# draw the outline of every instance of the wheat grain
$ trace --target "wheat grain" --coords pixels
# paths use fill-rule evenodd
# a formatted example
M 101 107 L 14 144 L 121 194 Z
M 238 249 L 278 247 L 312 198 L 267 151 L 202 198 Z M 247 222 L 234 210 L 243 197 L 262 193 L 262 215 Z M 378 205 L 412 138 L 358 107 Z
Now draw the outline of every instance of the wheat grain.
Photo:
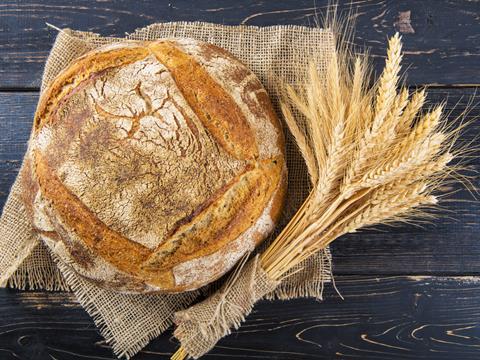
M 401 38 L 397 32 L 389 41 L 387 56 L 385 67 L 379 80 L 375 105 L 375 116 L 370 131 L 366 134 L 368 135 L 367 140 L 374 138 L 381 127 L 386 117 L 395 98 L 397 84 L 401 67 L 400 65 L 402 57 L 401 52 L 402 47 L 401 42 Z
M 384 201 L 377 204 L 368 206 L 359 213 L 356 217 L 337 233 L 337 237 L 341 234 L 356 232 L 358 229 L 374 225 L 381 223 L 385 224 L 389 221 L 397 221 L 408 214 L 409 211 L 413 208 L 428 205 L 433 205 L 437 203 L 437 198 L 431 195 L 417 194 L 414 192 L 408 192 L 401 197 L 403 198 L 397 198 L 395 202 L 392 201 L 393 205 L 389 204 Z
M 408 102 L 409 93 L 407 88 L 403 88 L 397 96 L 389 112 L 385 121 L 384 127 L 386 128 L 384 139 L 379 139 L 379 142 L 383 144 L 383 147 L 387 147 L 392 143 L 397 132 L 396 126 L 402 114 L 405 107 L 407 106 Z
M 403 151 L 409 147 L 413 147 L 417 144 L 421 142 L 437 129 L 439 125 L 443 109 L 443 104 L 435 107 L 433 111 L 429 112 L 425 115 L 422 118 L 416 125 L 413 129 L 408 136 L 405 137 L 405 143 L 404 141 L 405 148 L 400 149 L 398 151 Z
M 416 167 L 427 163 L 437 155 L 441 146 L 445 139 L 445 135 L 441 133 L 436 133 L 416 147 L 412 147 L 406 150 L 406 152 L 398 154 L 398 157 L 394 157 L 392 160 L 365 173 L 360 181 L 351 186 L 354 189 L 359 189 L 367 187 L 375 187 L 390 182 L 395 178 L 402 177 L 410 172 L 415 171 Z
M 400 133 L 409 131 L 412 124 L 423 105 L 425 101 L 426 97 L 425 89 L 423 89 L 418 92 L 414 93 L 411 99 L 407 105 L 401 117 L 400 117 L 396 126 L 396 132 Z
M 335 193 L 336 185 L 337 180 L 342 176 L 342 165 L 341 163 L 344 155 L 343 152 L 345 148 L 344 141 L 345 143 L 344 132 L 344 109 L 339 109 L 337 114 L 338 118 L 334 129 L 332 135 L 331 143 L 329 143 L 327 160 L 325 166 L 320 174 L 316 187 L 316 197 L 315 201 L 319 205 L 316 210 L 320 211 L 321 207 L 328 202 Z
M 286 103 L 282 102 L 280 105 L 283 116 L 288 127 L 294 138 L 302 156 L 304 158 L 310 178 L 311 183 L 313 184 L 317 183 L 318 177 L 318 173 L 317 162 L 315 156 L 307 139 L 307 138 L 298 125 L 293 114 L 289 107 Z

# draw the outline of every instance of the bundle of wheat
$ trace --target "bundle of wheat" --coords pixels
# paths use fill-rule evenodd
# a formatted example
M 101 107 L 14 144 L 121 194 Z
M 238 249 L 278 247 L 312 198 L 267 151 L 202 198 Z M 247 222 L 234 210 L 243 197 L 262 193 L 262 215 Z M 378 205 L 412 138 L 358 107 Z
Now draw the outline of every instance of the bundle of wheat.
M 425 90 L 419 90 L 410 97 L 407 87 L 397 90 L 401 66 L 401 37 L 397 34 L 390 39 L 385 67 L 377 85 L 369 89 L 370 73 L 366 58 L 339 51 L 330 62 L 325 82 L 319 78 L 314 61 L 309 68 L 309 80 L 301 91 L 296 91 L 286 84 L 282 111 L 288 127 L 294 136 L 306 162 L 312 184 L 312 190 L 302 206 L 282 232 L 262 255 L 262 266 L 273 279 L 279 279 L 295 265 L 341 236 L 367 226 L 395 222 L 426 214 L 424 210 L 438 202 L 434 192 L 453 171 L 448 165 L 455 155 L 452 149 L 455 132 L 447 131 L 442 113 L 443 105 L 439 105 L 425 113 L 420 113 L 426 98 Z M 303 129 L 291 111 L 293 107 L 303 114 Z
M 278 236 L 261 255 L 261 266 L 271 279 L 281 281 L 294 267 L 344 234 L 369 226 L 408 220 L 429 214 L 427 210 L 437 204 L 437 191 L 457 169 L 448 163 L 462 151 L 453 147 L 458 131 L 447 129 L 442 105 L 435 106 L 426 112 L 421 112 L 427 96 L 423 89 L 410 94 L 407 88 L 398 89 L 402 56 L 401 37 L 397 34 L 389 40 L 386 62 L 383 72 L 375 85 L 370 87 L 371 73 L 366 56 L 359 56 L 339 46 L 330 62 L 325 80 L 319 77 L 314 58 L 308 70 L 307 81 L 298 90 L 288 85 L 283 85 L 284 94 L 281 106 L 284 118 L 299 147 L 308 168 L 312 189 L 301 207 Z M 188 354 L 182 347 L 171 359 L 182 359 Z

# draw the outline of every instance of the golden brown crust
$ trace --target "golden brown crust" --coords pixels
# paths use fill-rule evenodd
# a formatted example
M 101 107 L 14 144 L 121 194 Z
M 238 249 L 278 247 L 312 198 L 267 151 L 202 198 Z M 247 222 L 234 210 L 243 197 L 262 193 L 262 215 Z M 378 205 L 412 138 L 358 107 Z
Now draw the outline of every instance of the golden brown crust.
M 58 107 L 58 102 L 84 80 L 88 79 L 90 75 L 108 68 L 119 66 L 141 59 L 148 55 L 149 51 L 144 47 L 129 44 L 127 48 L 115 48 L 110 51 L 97 52 L 95 51 L 87 54 L 78 59 L 74 63 L 59 74 L 42 95 L 37 108 L 34 119 L 34 129 L 38 130 L 51 120 L 49 116 L 53 108 Z
M 225 50 L 217 46 L 206 43 L 199 44 L 200 55 L 206 60 L 212 60 L 220 55 L 224 59 L 232 63 L 241 64 L 243 66 L 232 66 L 227 69 L 231 83 L 240 83 L 250 76 L 252 80 L 247 82 L 241 92 L 241 100 L 255 113 L 263 113 L 278 132 L 277 144 L 276 144 L 279 149 L 283 149 L 285 146 L 282 126 L 278 120 L 267 92 L 265 90 L 260 82 L 255 76 L 251 77 L 251 72 L 247 67 L 231 54 Z M 256 102 L 250 97 L 252 93 L 256 94 Z
M 256 222 L 260 216 L 265 206 L 271 198 L 279 183 L 281 168 L 269 160 L 264 164 L 264 168 L 258 168 L 248 171 L 233 179 L 227 190 L 210 204 L 205 210 L 200 212 L 188 223 L 179 227 L 175 233 L 164 243 L 159 246 L 146 262 L 144 266 L 149 269 L 165 269 L 172 268 L 178 264 L 195 258 L 214 253 L 238 237 Z
M 167 67 L 188 103 L 208 130 L 215 138 L 219 144 L 225 148 L 229 153 L 240 159 L 253 159 L 259 156 L 255 142 L 252 142 L 253 136 L 251 129 L 245 117 L 231 97 L 193 58 L 180 50 L 170 40 L 151 43 L 150 48 L 161 63 Z
M 87 54 L 58 76 L 42 97 L 35 117 L 34 166 L 42 201 L 49 207 L 45 212 L 59 236 L 51 236 L 65 244 L 63 257 L 68 257 L 81 274 L 107 287 L 145 292 L 154 290 L 179 291 L 194 289 L 218 277 L 231 267 L 238 257 L 265 237 L 278 219 L 286 188 L 283 133 L 265 91 L 258 80 L 236 60 L 222 50 L 199 42 L 194 45 L 208 50 L 208 55 L 186 53 L 190 46 L 169 40 L 150 43 L 118 45 Z M 159 208 L 158 201 L 148 203 L 136 189 L 144 183 L 153 188 L 153 199 L 167 195 L 168 186 L 172 186 L 173 194 L 188 195 L 188 186 L 196 184 L 181 184 L 182 171 L 203 173 L 203 181 L 211 182 L 212 187 L 196 186 L 202 193 L 196 197 L 200 202 Z M 173 154 L 173 148 L 159 148 L 155 138 L 149 137 L 150 125 L 168 119 L 162 109 L 174 109 L 172 124 L 178 129 L 171 141 L 181 142 L 184 136 L 186 147 Z M 158 228 L 156 246 L 144 245 L 131 236 L 145 227 L 142 215 L 158 213 L 174 222 Z M 116 194 L 132 197 L 129 203 L 143 204 L 127 220 L 126 226 L 118 222 L 117 207 L 112 197 Z M 214 74 L 201 61 L 216 54 L 231 63 L 232 71 Z M 178 168 L 166 187 L 155 188 L 154 179 L 165 174 L 165 161 L 173 161 L 175 153 Z M 121 72 L 129 73 L 137 71 L 138 81 L 115 87 Z M 114 266 L 113 275 L 98 275 L 100 261 L 103 268 Z M 112 103 L 125 105 L 132 115 L 110 108 Z M 162 91 L 162 81 L 169 86 L 163 99 L 157 94 Z M 270 141 L 265 139 L 265 129 L 274 129 Z M 169 155 L 171 160 L 154 160 L 161 154 Z M 154 72 L 143 80 L 142 75 L 146 68 Z M 128 86 L 132 95 L 119 98 Z M 129 106 L 132 96 L 140 99 Z M 105 214 L 105 206 L 114 209 Z M 26 197 L 26 203 L 36 200 Z M 150 211 L 145 206 L 155 206 Z
M 149 254 L 148 249 L 126 238 L 109 228 L 95 217 L 91 212 L 75 195 L 68 191 L 57 176 L 52 171 L 43 157 L 39 152 L 35 152 L 34 156 L 35 162 L 35 171 L 43 197 L 48 201 L 69 228 L 80 237 L 87 246 L 95 250 L 103 257 L 127 271 L 132 272 L 146 259 Z
M 33 206 L 36 195 L 38 191 L 38 183 L 35 181 L 32 170 L 32 160 L 30 154 L 26 154 L 20 176 L 21 182 L 21 188 L 22 190 L 20 195 L 25 206 L 26 211 L 29 218 L 33 220 L 34 212 Z

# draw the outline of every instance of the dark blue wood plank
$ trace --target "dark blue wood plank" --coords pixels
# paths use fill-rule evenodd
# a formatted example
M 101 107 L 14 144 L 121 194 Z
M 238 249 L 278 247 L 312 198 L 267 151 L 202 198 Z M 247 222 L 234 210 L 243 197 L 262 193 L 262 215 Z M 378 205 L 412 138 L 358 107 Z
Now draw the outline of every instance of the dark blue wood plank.
M 315 25 L 317 16 L 325 10 L 328 0 L 285 0 L 269 1 L 199 0 L 194 2 L 187 0 L 154 1 L 84 0 L 75 1 L 55 0 L 32 1 L 28 0 L 3 0 L 0 6 L 0 88 L 38 88 L 45 60 L 57 31 L 47 28 L 45 23 L 49 22 L 57 26 L 98 32 L 104 35 L 119 36 L 154 22 L 171 21 L 205 21 L 233 25 L 243 24 L 264 26 L 278 24 Z M 356 40 L 357 44 L 370 46 L 377 65 L 381 65 L 385 50 L 386 37 L 398 30 L 404 34 L 406 55 L 405 62 L 410 68 L 408 81 L 412 84 L 436 83 L 443 84 L 480 84 L 480 27 L 479 23 L 480 3 L 476 1 L 450 0 L 381 0 L 361 1 L 339 0 L 339 13 L 346 13 L 351 9 L 357 13 Z
M 336 283 L 344 297 L 343 302 L 328 285 L 324 302 L 304 299 L 285 302 L 261 302 L 239 330 L 222 340 L 204 359 L 262 359 L 291 360 L 344 358 L 357 359 L 480 359 L 480 304 L 477 300 L 480 296 L 480 279 L 471 277 L 445 278 L 417 277 L 347 277 L 339 276 Z M 109 347 L 101 337 L 90 319 L 69 294 L 0 290 L 0 308 L 3 314 L 9 314 L 0 318 L 0 359 L 5 360 L 23 359 L 34 360 L 115 359 Z M 167 331 L 136 356 L 135 360 L 167 359 L 177 346 L 171 338 L 171 331 Z
M 371 276 L 337 276 L 337 283 L 346 301 L 341 301 L 329 287 L 327 302 L 322 303 L 308 300 L 259 304 L 241 328 L 224 339 L 205 359 L 319 359 L 342 358 L 365 359 L 478 359 L 480 346 L 479 312 L 480 278 L 464 276 L 454 277 L 405 276 L 386 277 L 381 274 L 479 274 L 480 204 L 471 201 L 468 191 L 462 190 L 455 195 L 456 201 L 445 204 L 449 217 L 441 213 L 437 222 L 421 227 L 403 226 L 385 231 L 369 231 L 342 238 L 333 245 L 336 274 L 367 274 Z M 35 90 L 39 85 L 44 62 L 55 36 L 55 31 L 47 28 L 44 22 L 117 36 L 157 21 L 199 20 L 235 25 L 314 24 L 318 9 L 323 10 L 328 0 L 233 1 L 199 0 L 144 1 L 106 0 L 46 0 L 39 2 L 27 0 L 3 0 L 0 5 L 0 88 Z M 382 65 L 386 37 L 396 31 L 403 32 L 406 53 L 405 64 L 409 66 L 408 84 L 480 84 L 480 2 L 456 0 L 382 0 L 360 1 L 341 0 L 340 11 L 346 11 L 352 5 L 358 11 L 356 43 L 370 46 L 376 67 Z M 0 359 L 63 359 L 115 359 L 91 320 L 68 294 L 0 290 Z M 28 138 L 31 120 L 38 96 L 36 92 L 26 93 L 0 93 L 0 209 L 18 171 Z M 169 331 L 141 352 L 135 359 L 167 359 L 176 347 Z M 433 89 L 430 97 L 435 102 L 449 95 L 449 108 L 458 101 L 457 113 L 464 109 L 467 98 L 475 92 L 467 89 Z M 469 141 L 480 132 L 479 122 L 469 127 L 462 139 Z M 478 106 L 470 115 L 470 119 L 480 114 Z M 473 179 L 473 188 L 478 190 L 478 177 Z M 480 160 L 473 158 L 472 164 L 480 165 Z
M 27 147 L 33 116 L 38 98 L 38 93 L 0 93 L 0 193 L 0 204 L 2 208 L 7 197 L 10 189 L 21 165 L 22 159 Z

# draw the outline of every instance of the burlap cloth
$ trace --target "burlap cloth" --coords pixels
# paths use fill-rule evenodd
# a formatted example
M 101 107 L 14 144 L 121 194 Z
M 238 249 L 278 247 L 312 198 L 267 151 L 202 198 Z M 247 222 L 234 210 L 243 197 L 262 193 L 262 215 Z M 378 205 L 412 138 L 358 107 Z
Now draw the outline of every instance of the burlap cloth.
M 198 357 L 214 346 L 217 340 L 229 332 L 232 326 L 238 327 L 243 318 L 251 309 L 255 301 L 262 297 L 287 299 L 295 297 L 312 297 L 321 298 L 324 283 L 330 280 L 331 262 L 328 250 L 309 259 L 292 275 L 279 284 L 271 281 L 262 271 L 255 256 L 246 265 L 234 271 L 229 280 L 222 280 L 202 291 L 171 295 L 125 295 L 99 288 L 72 272 L 57 259 L 52 258 L 47 249 L 34 235 L 20 199 L 20 171 L 6 202 L 0 222 L 0 284 L 22 289 L 72 290 L 80 303 L 90 315 L 117 356 L 129 358 L 172 324 L 174 314 L 178 311 L 176 318 L 179 326 L 175 333 L 191 356 Z M 46 63 L 41 87 L 42 91 L 59 72 L 81 55 L 101 45 L 124 40 L 150 40 L 169 37 L 188 37 L 210 42 L 228 50 L 245 63 L 260 79 L 269 93 L 278 113 L 278 80 L 295 85 L 302 81 L 298 70 L 306 67 L 310 55 L 314 54 L 319 60 L 319 70 L 323 75 L 329 57 L 333 50 L 333 37 L 331 31 L 297 26 L 273 26 L 264 28 L 249 26 L 227 26 L 196 22 L 191 23 L 177 22 L 155 24 L 138 30 L 124 38 L 103 37 L 97 34 L 66 29 L 60 31 Z M 307 195 L 309 188 L 308 177 L 304 163 L 287 131 L 287 163 L 289 171 L 289 190 L 282 219 L 275 232 L 266 243 L 278 233 Z M 209 298 L 193 307 L 187 308 L 200 295 L 211 294 Z

